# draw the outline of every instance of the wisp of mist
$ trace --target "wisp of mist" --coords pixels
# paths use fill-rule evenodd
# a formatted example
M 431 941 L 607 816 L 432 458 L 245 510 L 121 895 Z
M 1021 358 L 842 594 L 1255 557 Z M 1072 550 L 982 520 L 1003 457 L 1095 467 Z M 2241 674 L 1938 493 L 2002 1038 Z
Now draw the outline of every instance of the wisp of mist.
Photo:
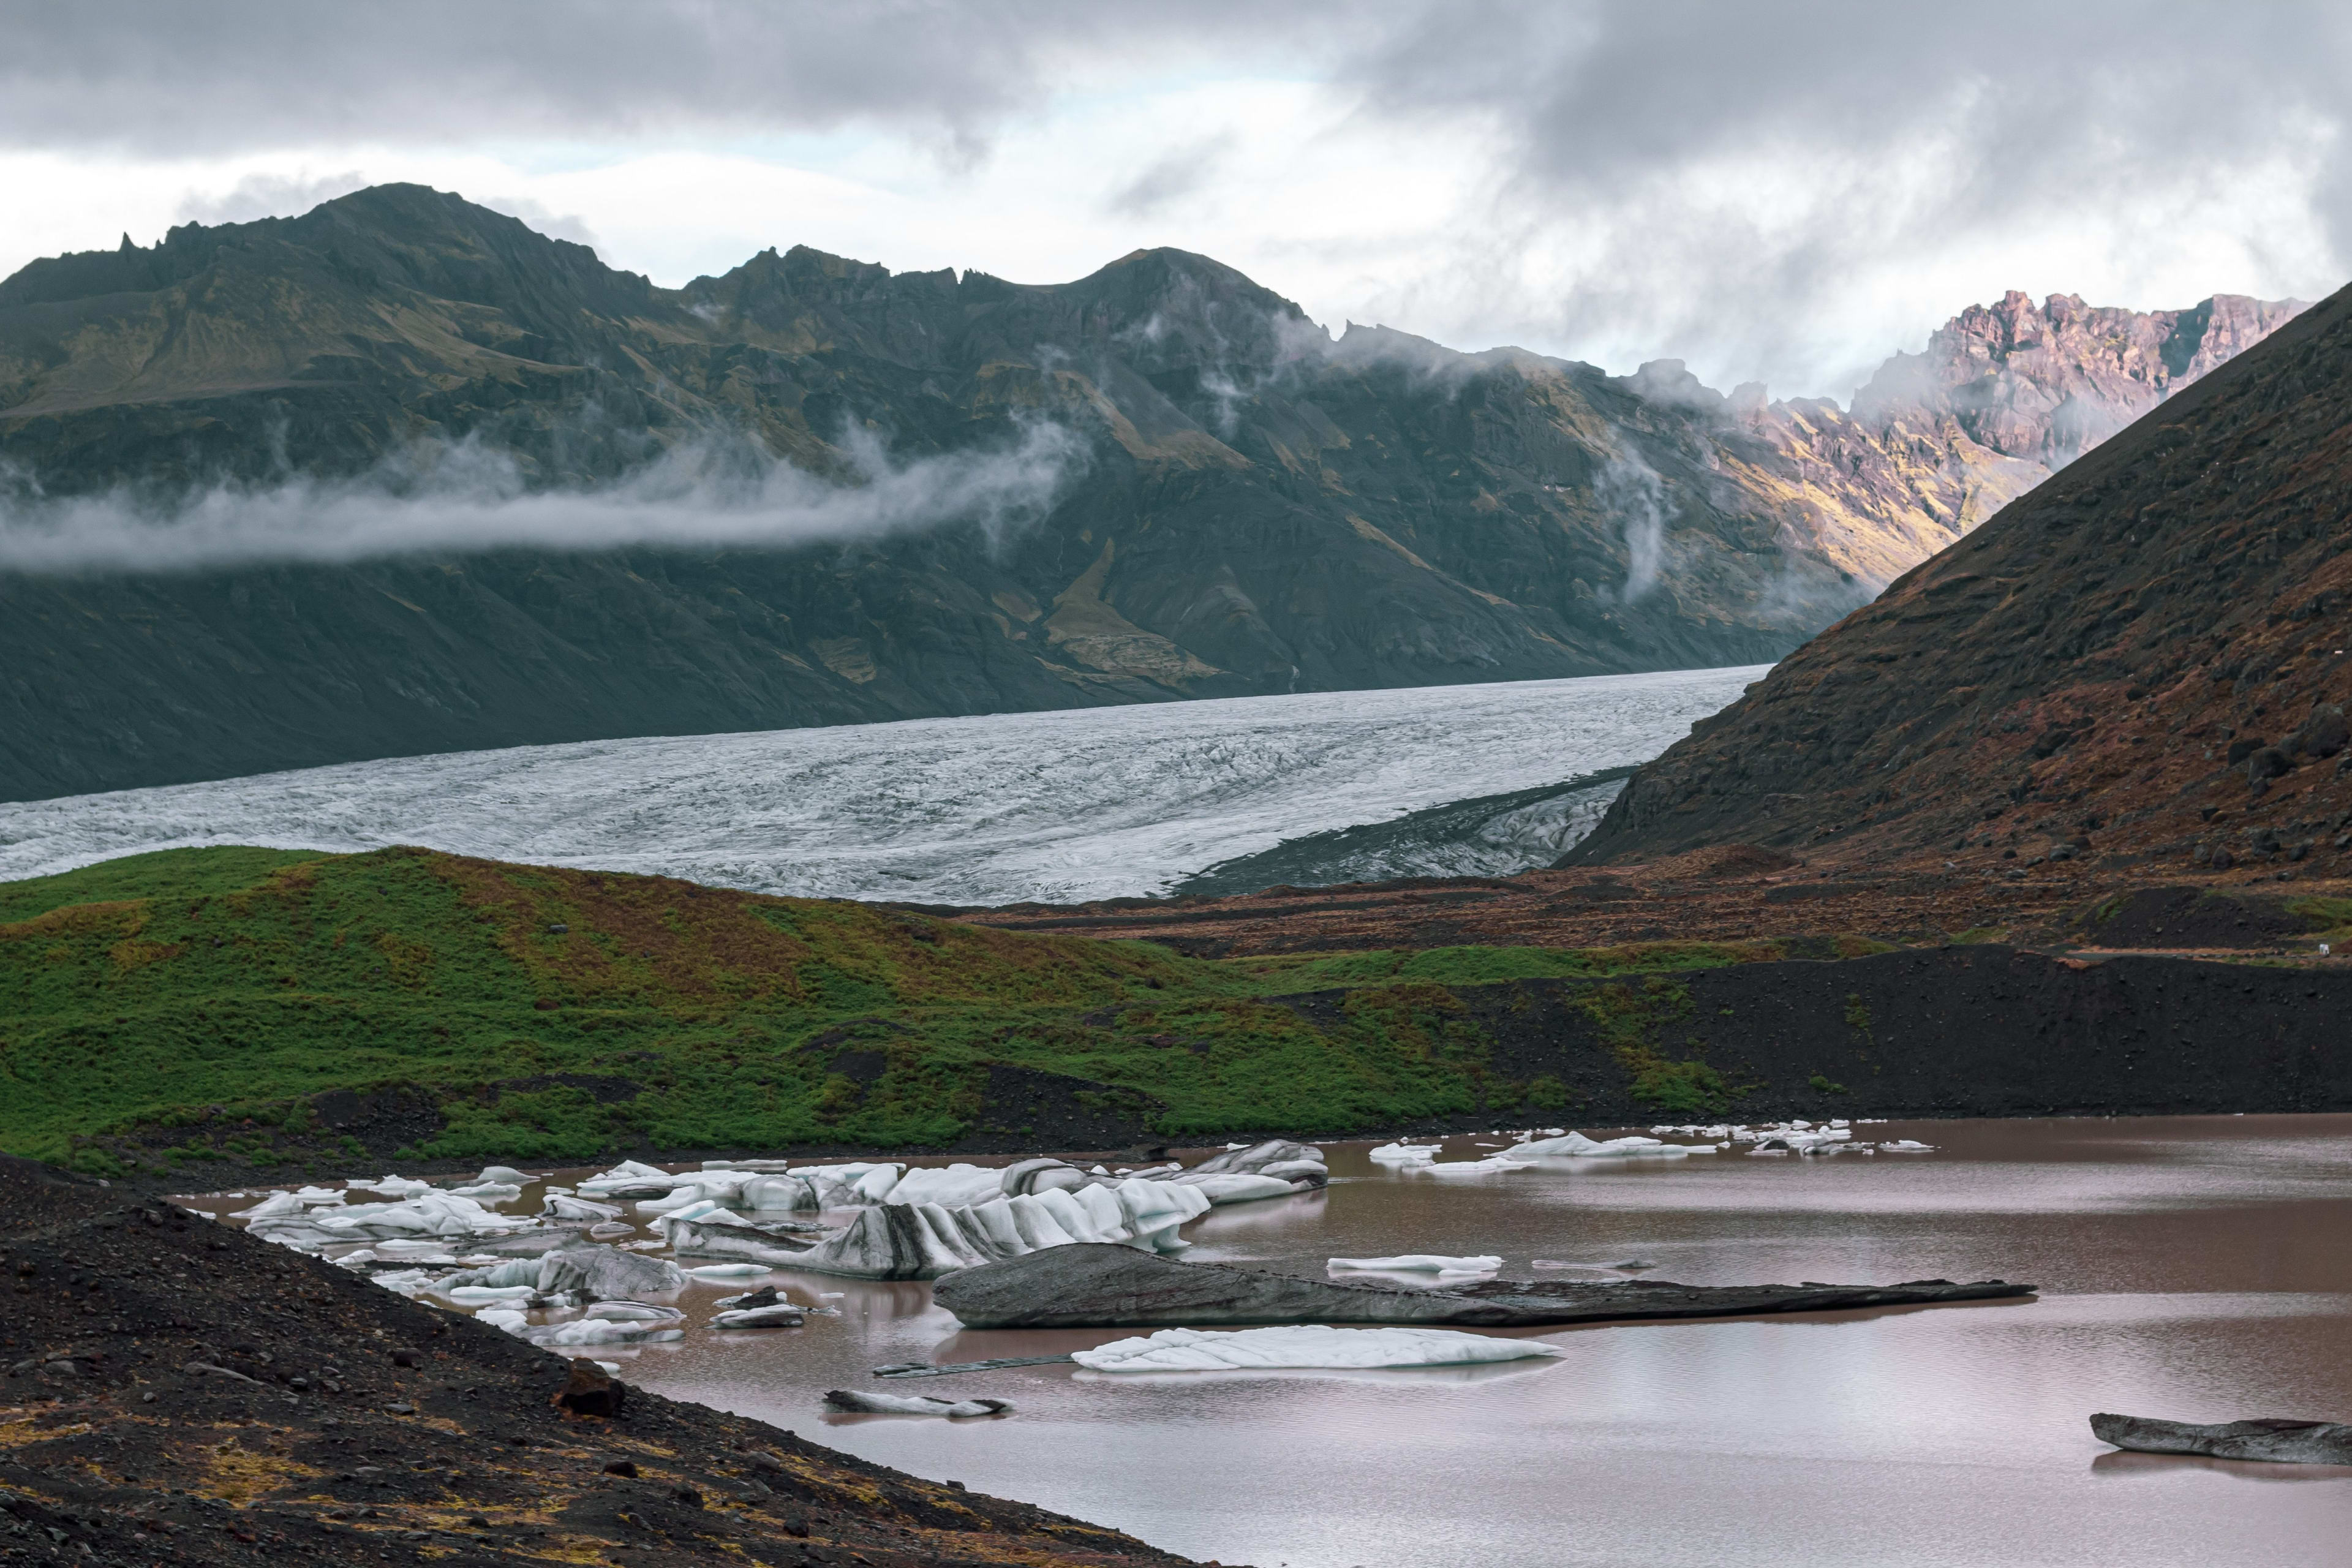
M 1085 442 L 1061 424 L 1031 420 L 1008 445 L 896 461 L 871 433 L 853 426 L 838 441 L 848 474 L 841 482 L 812 474 L 738 438 L 685 441 L 614 482 L 593 489 L 533 489 L 513 457 L 473 441 L 407 452 L 355 479 L 285 478 L 271 483 L 218 482 L 157 504 L 122 489 L 90 497 L 49 498 L 19 484 L 16 500 L 0 500 L 0 569 L 27 573 L 174 572 L 271 563 L 330 564 L 407 554 L 443 554 L 518 549 L 588 552 L 636 547 L 774 547 L 854 541 L 956 523 L 976 523 L 992 537 L 1046 514 L 1087 465 Z

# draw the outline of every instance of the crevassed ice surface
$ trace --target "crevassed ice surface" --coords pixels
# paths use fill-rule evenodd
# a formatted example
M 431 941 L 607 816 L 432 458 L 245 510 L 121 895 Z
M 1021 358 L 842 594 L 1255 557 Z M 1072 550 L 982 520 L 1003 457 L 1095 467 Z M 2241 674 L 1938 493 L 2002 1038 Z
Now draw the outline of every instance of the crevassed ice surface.
M 122 855 L 175 847 L 236 843 L 345 851 L 406 843 L 503 859 L 663 874 L 765 892 L 975 904 L 1150 895 L 1187 873 L 1298 837 L 1455 800 L 1532 787 L 1653 757 L 1764 673 L 1759 666 L 1572 679 L 1240 699 L 702 736 L 642 738 L 376 761 L 199 784 L 0 805 L 0 880 L 43 875 Z

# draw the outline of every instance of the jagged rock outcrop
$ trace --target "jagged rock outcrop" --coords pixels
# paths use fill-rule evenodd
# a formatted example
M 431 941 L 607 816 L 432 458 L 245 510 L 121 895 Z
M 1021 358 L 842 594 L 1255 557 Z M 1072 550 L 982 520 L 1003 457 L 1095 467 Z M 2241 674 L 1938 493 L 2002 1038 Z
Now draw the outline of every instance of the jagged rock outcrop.
M 1727 401 L 1667 361 L 1627 377 L 1510 349 L 1470 355 L 1376 327 L 1329 339 L 1287 301 L 1203 256 L 1141 250 L 1068 285 L 1021 286 L 977 273 L 900 273 L 797 247 L 670 290 L 450 195 L 396 184 L 352 194 L 299 217 L 173 229 L 160 245 L 42 259 L 0 283 L 0 477 L 39 531 L 214 495 L 225 527 L 294 478 L 381 495 L 442 494 L 477 467 L 520 492 L 593 489 L 688 452 L 720 483 L 779 457 L 818 475 L 853 476 L 858 439 L 881 441 L 899 464 L 1012 449 L 1042 424 L 1074 438 L 1000 514 L 803 544 L 396 552 L 316 549 L 333 520 L 278 507 L 312 546 L 150 572 L 0 570 L 0 799 L 41 796 L 381 756 L 634 734 L 688 733 L 1180 698 L 1577 675 L 1774 659 L 1971 521 L 1996 421 L 1959 410 L 1975 383 L 1945 390 L 1932 437 L 1748 391 Z M 2207 359 L 2270 319 L 2225 314 Z
M 2352 796 L 2344 710 L 2352 697 L 2346 609 L 2352 602 L 2352 290 L 2336 294 L 2105 442 L 1799 650 L 1738 700 L 1638 773 L 1570 862 L 1588 863 L 1737 842 L 1801 849 L 1816 866 L 1927 858 L 2009 877 L 2047 861 L 2095 855 L 2121 867 L 2156 857 L 2182 868 L 2263 865 L 2296 876 L 2347 868 Z
M 1875 588 L 1951 543 L 2004 506 L 2168 396 L 2267 336 L 2308 307 L 2305 302 L 2218 294 L 2188 310 L 2147 311 L 2087 306 L 2079 296 L 2052 295 L 2040 305 L 2012 290 L 1993 306 L 1972 306 L 1933 334 L 1922 353 L 1896 353 L 1856 393 L 1848 410 L 1816 398 L 1766 404 L 1759 387 L 1742 387 L 1726 406 L 1796 469 L 1798 482 L 1783 500 L 1798 519 L 1792 538 Z

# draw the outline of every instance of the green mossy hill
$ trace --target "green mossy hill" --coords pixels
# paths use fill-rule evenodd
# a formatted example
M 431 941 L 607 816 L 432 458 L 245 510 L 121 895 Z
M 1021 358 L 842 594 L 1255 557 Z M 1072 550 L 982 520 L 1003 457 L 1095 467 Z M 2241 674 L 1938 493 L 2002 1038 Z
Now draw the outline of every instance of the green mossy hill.
M 1549 1081 L 1516 1082 L 1496 1067 L 1493 1042 L 1450 987 L 1715 967 L 1784 956 L 1780 946 L 1677 943 L 1583 952 L 1473 948 L 1210 962 L 1151 945 L 1003 932 L 868 905 L 758 896 L 665 879 L 500 864 L 407 847 L 345 857 L 237 847 L 160 852 L 0 888 L 0 1148 L 104 1173 L 123 1164 L 227 1157 L 251 1164 L 391 1156 L 591 1158 L 616 1149 L 1045 1143 L 1108 1148 L 1147 1138 L 1376 1128 L 1418 1119 L 1557 1104 Z

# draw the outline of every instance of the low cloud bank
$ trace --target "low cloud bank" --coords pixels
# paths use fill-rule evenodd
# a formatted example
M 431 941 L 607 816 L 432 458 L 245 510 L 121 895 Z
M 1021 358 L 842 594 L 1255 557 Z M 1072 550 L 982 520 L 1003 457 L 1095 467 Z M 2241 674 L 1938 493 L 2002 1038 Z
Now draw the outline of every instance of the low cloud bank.
M 86 498 L 47 498 L 20 487 L 15 500 L 0 500 L 0 569 L 27 573 L 182 572 L 269 563 L 335 564 L 373 558 L 523 549 L 584 552 L 625 548 L 769 548 L 875 538 L 953 524 L 977 524 L 993 538 L 1045 515 L 1086 468 L 1086 445 L 1066 426 L 1031 423 L 1010 446 L 895 461 L 869 434 L 854 429 L 842 440 L 850 473 L 845 483 L 820 478 L 740 443 L 709 442 L 678 446 L 617 482 L 593 489 L 532 490 L 512 457 L 471 444 L 406 456 L 356 479 L 289 479 L 268 486 L 223 483 L 159 504 L 121 490 Z

